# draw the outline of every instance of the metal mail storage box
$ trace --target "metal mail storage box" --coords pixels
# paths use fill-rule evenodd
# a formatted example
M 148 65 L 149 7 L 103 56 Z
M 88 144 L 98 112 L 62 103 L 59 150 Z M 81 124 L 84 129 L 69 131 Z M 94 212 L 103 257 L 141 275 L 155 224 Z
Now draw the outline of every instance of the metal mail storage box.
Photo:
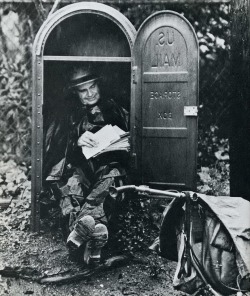
M 81 63 L 91 63 L 99 76 L 103 78 L 104 91 L 117 100 L 120 105 L 130 111 L 131 157 L 131 165 L 132 181 L 138 184 L 148 184 L 161 187 L 195 189 L 197 122 L 198 83 L 198 44 L 193 29 L 186 19 L 176 13 L 168 11 L 163 11 L 150 16 L 141 26 L 137 34 L 133 26 L 127 18 L 115 9 L 101 3 L 89 2 L 84 2 L 68 5 L 52 14 L 41 27 L 35 39 L 33 51 L 33 64 L 32 173 L 32 230 L 39 231 L 40 207 L 40 198 L 44 181 L 44 135 L 49 119 L 63 110 L 67 72 L 73 65 Z
M 131 88 L 131 58 L 135 35 L 135 29 L 125 16 L 116 10 L 108 6 L 98 3 L 86 2 L 69 5 L 52 14 L 41 27 L 35 39 L 33 51 L 33 132 L 32 137 L 33 141 L 32 148 L 32 227 L 34 231 L 39 230 L 40 208 L 40 195 L 43 187 L 44 161 L 44 131 L 48 123 L 48 118 L 59 112 L 63 109 L 64 99 L 65 75 L 74 64 L 85 63 L 92 63 L 94 68 L 98 71 L 98 75 L 103 77 L 105 87 L 107 88 L 103 91 L 111 91 L 113 96 L 114 95 L 122 106 L 129 110 L 130 106 Z

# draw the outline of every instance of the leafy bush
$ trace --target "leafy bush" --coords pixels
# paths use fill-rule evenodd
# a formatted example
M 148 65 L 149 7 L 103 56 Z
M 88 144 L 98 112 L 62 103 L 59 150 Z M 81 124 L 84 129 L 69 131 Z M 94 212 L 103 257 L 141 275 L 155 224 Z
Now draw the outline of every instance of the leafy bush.
M 11 199 L 11 202 L 8 208 L 1 213 L 0 226 L 0 231 L 8 230 L 12 228 L 16 228 L 20 230 L 26 229 L 29 225 L 31 210 L 30 212 L 31 196 L 31 182 L 27 178 L 27 169 L 25 164 L 21 165 L 17 165 L 12 159 L 6 162 L 0 160 L 0 196 L 7 199 Z
M 25 161 L 29 163 L 30 159 L 31 133 L 31 89 L 30 84 L 31 80 L 30 76 L 30 72 L 22 61 L 15 63 L 9 63 L 3 60 L 0 63 L 0 106 L 2 115 L 0 121 L 0 142 L 2 143 L 1 152 L 1 159 L 5 160 L 13 159 L 19 162 Z
M 215 165 L 208 167 L 201 167 L 200 171 L 198 173 L 199 178 L 198 187 L 198 192 L 210 195 L 220 196 L 228 196 L 230 195 L 229 186 L 229 163 L 228 163 L 224 161 L 218 161 Z
M 229 140 L 226 138 L 221 138 L 219 135 L 219 130 L 217 126 L 212 125 L 206 130 L 199 130 L 198 141 L 198 167 L 200 167 L 209 166 L 214 164 L 218 161 L 229 161 Z
M 218 127 L 214 126 L 210 126 L 210 129 L 201 134 L 201 130 L 199 137 L 198 168 L 198 191 L 205 194 L 218 195 L 230 195 L 229 186 L 229 181 L 230 177 L 229 174 L 230 170 L 229 163 L 229 143 L 228 139 L 220 138 L 218 134 Z
M 134 194 L 133 196 L 127 196 L 125 201 L 122 207 L 122 212 L 120 214 L 116 223 L 116 228 L 117 230 L 111 244 L 113 248 L 122 252 L 127 252 L 132 254 L 138 251 L 144 252 L 148 250 L 148 246 L 153 243 L 154 238 L 158 236 L 161 216 L 160 213 L 163 209 L 159 201 L 155 202 L 153 200 L 142 198 L 138 195 Z
M 24 8 L 28 8 L 21 5 L 6 4 L 0 11 L 0 20 L 1 24 L 0 35 L 1 42 L 0 49 L 1 53 L 0 62 L 0 108 L 1 112 L 0 123 L 0 159 L 7 161 L 10 159 L 20 162 L 24 161 L 30 163 L 31 137 L 31 82 L 31 52 L 34 33 L 32 29 L 33 25 L 30 19 L 30 12 L 27 18 Z

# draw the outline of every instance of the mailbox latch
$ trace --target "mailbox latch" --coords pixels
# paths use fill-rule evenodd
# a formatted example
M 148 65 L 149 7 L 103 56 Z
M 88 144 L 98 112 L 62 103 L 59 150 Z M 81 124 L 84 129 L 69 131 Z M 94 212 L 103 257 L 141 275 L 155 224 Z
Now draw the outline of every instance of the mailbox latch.
M 184 116 L 197 116 L 198 114 L 198 110 L 197 106 L 184 106 Z

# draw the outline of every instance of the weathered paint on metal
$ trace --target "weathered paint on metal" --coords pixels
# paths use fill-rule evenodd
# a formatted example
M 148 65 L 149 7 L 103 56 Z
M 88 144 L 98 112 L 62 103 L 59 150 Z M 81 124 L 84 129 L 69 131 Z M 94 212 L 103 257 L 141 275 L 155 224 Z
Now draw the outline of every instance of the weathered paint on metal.
M 196 162 L 197 140 L 197 114 L 193 112 L 187 115 L 184 108 L 196 108 L 198 101 L 198 72 L 199 50 L 197 37 L 190 23 L 181 15 L 172 11 L 161 11 L 150 16 L 141 26 L 138 32 L 134 48 L 134 61 L 133 66 L 137 71 L 136 83 L 134 83 L 134 107 L 131 111 L 133 145 L 132 150 L 132 156 L 137 158 L 137 172 L 141 183 L 169 187 L 195 190 L 196 184 Z

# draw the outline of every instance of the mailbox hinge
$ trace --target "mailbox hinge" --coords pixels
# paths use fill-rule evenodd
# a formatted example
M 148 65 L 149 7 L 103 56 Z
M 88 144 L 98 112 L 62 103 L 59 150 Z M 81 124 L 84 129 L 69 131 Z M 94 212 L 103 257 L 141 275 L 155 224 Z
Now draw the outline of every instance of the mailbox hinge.
M 137 84 L 138 74 L 138 70 L 137 72 L 138 68 L 137 66 L 133 66 L 132 69 L 132 80 L 134 84 Z
M 184 116 L 197 116 L 198 114 L 198 110 L 197 106 L 184 106 Z

